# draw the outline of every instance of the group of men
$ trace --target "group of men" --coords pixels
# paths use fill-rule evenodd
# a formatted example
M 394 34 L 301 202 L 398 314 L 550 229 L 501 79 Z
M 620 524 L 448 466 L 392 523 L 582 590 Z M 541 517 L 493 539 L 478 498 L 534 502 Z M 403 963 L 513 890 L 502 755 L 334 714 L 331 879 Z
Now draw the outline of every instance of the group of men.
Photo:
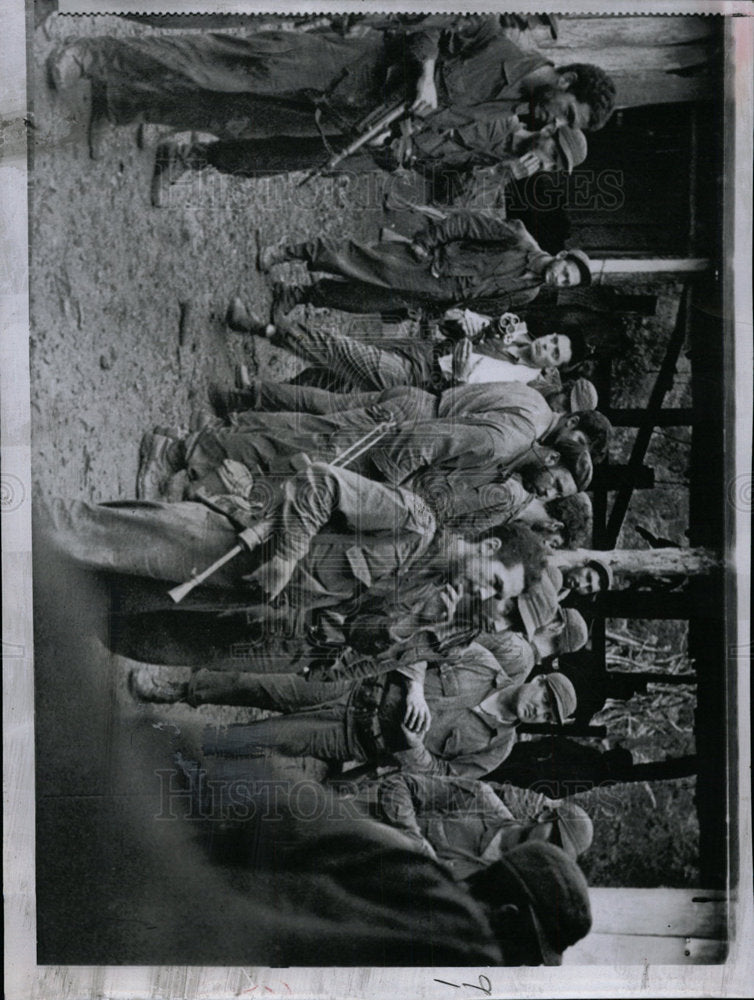
M 343 168 L 452 173 L 458 201 L 406 240 L 282 242 L 260 249 L 258 264 L 264 274 L 293 259 L 330 278 L 305 286 L 276 285 L 270 322 L 257 319 L 240 299 L 230 304 L 229 324 L 298 353 L 308 367 L 289 384 L 257 379 L 213 392 L 214 413 L 197 414 L 189 431 L 158 427 L 142 439 L 136 500 L 102 504 L 53 500 L 44 513 L 52 544 L 83 567 L 111 575 L 119 595 L 109 634 L 111 649 L 145 664 L 131 672 L 131 691 L 141 701 L 250 706 L 277 714 L 205 733 L 203 759 L 242 762 L 266 753 L 318 758 L 334 769 L 355 761 L 370 772 L 349 799 L 368 841 L 387 825 L 402 835 L 384 848 L 436 864 L 426 892 L 450 882 L 482 908 L 474 931 L 502 963 L 552 962 L 589 929 L 588 893 L 575 859 L 592 843 L 590 818 L 574 803 L 546 803 L 534 821 L 515 815 L 485 777 L 506 759 L 523 723 L 565 724 L 577 707 L 577 690 L 557 666 L 558 657 L 586 646 L 589 627 L 572 600 L 612 586 L 611 568 L 598 560 L 560 571 L 557 549 L 584 545 L 593 465 L 606 457 L 610 431 L 592 384 L 577 373 L 585 348 L 576 332 L 533 335 L 519 314 L 546 284 L 557 289 L 591 281 L 590 261 L 579 249 L 546 254 L 524 227 L 479 204 L 476 193 L 539 170 L 571 169 L 587 156 L 583 131 L 602 127 L 613 108 L 615 87 L 597 66 L 557 67 L 506 39 L 496 18 L 465 17 L 369 20 L 356 32 L 258 32 L 242 37 L 202 34 L 90 38 L 65 46 L 50 58 L 51 79 L 58 89 L 84 75 L 93 81 L 92 153 L 101 153 L 108 123 L 153 122 L 214 133 L 213 142 L 160 145 L 155 166 L 154 198 L 187 167 L 209 167 L 249 175 L 310 167 L 321 159 L 322 142 L 347 138 L 347 125 L 387 100 L 403 108 L 395 123 L 342 163 Z M 418 308 L 429 321 L 423 337 L 379 339 L 321 333 L 301 304 L 392 315 Z M 167 587 L 193 581 L 176 604 Z

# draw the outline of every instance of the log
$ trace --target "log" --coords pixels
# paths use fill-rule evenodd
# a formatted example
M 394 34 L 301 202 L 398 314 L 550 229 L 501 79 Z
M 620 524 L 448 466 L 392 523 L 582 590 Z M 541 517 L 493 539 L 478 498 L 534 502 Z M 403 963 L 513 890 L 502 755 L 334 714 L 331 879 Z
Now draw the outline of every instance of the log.
M 582 549 L 572 550 L 559 550 L 550 557 L 550 562 L 561 569 L 565 569 L 582 564 L 589 559 L 598 559 L 612 567 L 614 572 L 626 576 L 644 575 L 671 577 L 690 577 L 710 575 L 722 567 L 722 558 L 717 552 L 703 548 L 660 548 L 656 549 L 616 549 L 607 551 Z

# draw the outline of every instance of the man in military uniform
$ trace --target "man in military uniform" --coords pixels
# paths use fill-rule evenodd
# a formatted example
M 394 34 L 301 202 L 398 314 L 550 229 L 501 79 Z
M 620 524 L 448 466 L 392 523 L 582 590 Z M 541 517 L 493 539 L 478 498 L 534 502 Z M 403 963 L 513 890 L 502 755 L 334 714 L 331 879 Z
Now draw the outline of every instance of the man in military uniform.
M 573 803 L 567 802 L 545 805 L 533 819 L 517 818 L 491 784 L 474 779 L 411 773 L 402 771 L 378 779 L 355 791 L 355 802 L 367 804 L 369 814 L 401 830 L 414 839 L 423 853 L 442 861 L 449 867 L 455 879 L 464 879 L 492 864 L 517 844 L 539 840 L 555 844 L 575 859 L 589 848 L 593 834 L 592 822 L 585 811 Z
M 259 255 L 260 268 L 267 270 L 279 263 L 295 260 L 304 261 L 311 272 L 326 272 L 341 280 L 321 280 L 310 286 L 289 286 L 288 292 L 279 291 L 273 318 L 303 302 L 353 312 L 391 314 L 420 307 L 436 314 L 454 306 L 468 306 L 482 312 L 491 305 L 499 312 L 513 312 L 533 301 L 543 287 L 560 288 L 588 285 L 591 281 L 590 258 L 581 250 L 571 249 L 552 255 L 544 252 L 520 220 L 499 220 L 478 211 L 458 211 L 441 221 L 431 221 L 408 242 L 385 241 L 370 245 L 351 240 L 316 239 L 301 243 L 282 243 L 264 248 Z
M 475 642 L 456 655 L 431 662 L 412 663 L 364 680 L 314 681 L 289 674 L 234 673 L 199 670 L 179 687 L 179 679 L 162 691 L 150 668 L 139 668 L 132 677 L 132 689 L 137 696 L 157 700 L 185 700 L 195 705 L 214 703 L 252 706 L 284 713 L 282 717 L 231 726 L 221 732 L 206 730 L 203 748 L 205 755 L 236 758 L 256 755 L 268 748 L 291 757 L 310 756 L 328 761 L 392 762 L 409 771 L 482 777 L 505 759 L 516 741 L 519 722 L 564 722 L 576 709 L 576 693 L 570 681 L 554 672 L 526 681 L 534 661 L 530 645 L 512 632 L 506 655 L 494 656 Z

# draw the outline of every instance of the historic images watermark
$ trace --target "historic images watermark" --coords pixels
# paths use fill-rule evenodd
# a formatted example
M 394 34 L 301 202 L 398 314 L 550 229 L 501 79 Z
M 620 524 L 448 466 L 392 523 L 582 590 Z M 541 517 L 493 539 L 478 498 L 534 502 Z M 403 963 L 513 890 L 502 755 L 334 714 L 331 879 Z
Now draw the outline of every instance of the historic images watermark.
M 285 780 L 278 779 L 258 780 L 209 776 L 207 770 L 181 757 L 177 767 L 155 770 L 157 790 L 155 819 L 163 821 L 198 820 L 220 823 L 236 822 L 281 823 L 288 821 L 307 823 L 329 821 L 345 823 L 372 819 L 370 787 L 376 787 L 369 778 L 349 779 L 348 772 L 329 788 L 316 781 L 307 779 Z M 604 816 L 618 817 L 628 808 L 615 782 L 604 781 L 598 784 L 582 780 L 557 780 L 539 779 L 526 791 L 530 798 L 541 797 L 542 808 L 558 804 L 560 800 L 588 792 L 597 796 Z M 381 807 L 395 819 L 406 821 L 412 810 L 402 795 L 387 784 L 380 788 Z M 489 815 L 489 805 L 479 787 L 476 798 L 465 804 L 464 816 Z M 493 785 L 503 801 L 507 792 L 517 793 L 514 785 L 504 782 Z M 267 749 L 260 747 L 256 756 L 264 756 Z
M 285 211 L 314 209 L 325 197 L 335 209 L 348 203 L 352 210 L 355 205 L 363 211 L 377 210 L 393 204 L 406 210 L 412 210 L 412 203 L 406 201 L 400 193 L 403 180 L 401 172 L 388 178 L 378 172 L 351 171 L 346 167 L 321 178 L 316 186 L 301 182 L 295 185 L 281 184 L 281 176 L 266 173 L 235 175 L 218 172 L 210 167 L 187 171 L 173 181 L 168 174 L 156 181 L 155 196 L 161 208 L 188 210 L 195 204 L 205 209 L 229 204 L 231 186 L 247 180 L 253 181 L 256 199 L 269 208 L 277 207 Z M 474 210 L 495 212 L 504 188 L 507 196 L 508 211 L 514 213 L 527 211 L 552 212 L 566 207 L 579 211 L 595 211 L 610 214 L 621 211 L 625 202 L 625 174 L 621 168 L 594 170 L 579 166 L 569 175 L 559 175 L 557 184 L 548 173 L 539 173 L 512 184 L 486 184 L 479 192 L 474 204 Z M 425 179 L 430 190 L 441 185 L 445 189 L 461 188 L 461 173 L 431 171 Z M 461 203 L 456 210 L 464 210 Z

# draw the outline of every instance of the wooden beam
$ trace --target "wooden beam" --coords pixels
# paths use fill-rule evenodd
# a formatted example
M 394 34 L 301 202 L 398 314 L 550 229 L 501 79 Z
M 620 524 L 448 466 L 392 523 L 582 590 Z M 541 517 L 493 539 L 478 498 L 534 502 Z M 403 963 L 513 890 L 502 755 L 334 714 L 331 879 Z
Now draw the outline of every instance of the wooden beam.
M 592 887 L 589 894 L 594 926 L 589 935 L 565 952 L 563 964 L 696 964 L 722 962 L 727 952 L 728 917 L 728 899 L 726 893 L 707 889 L 627 888 Z
M 659 104 L 670 104 L 711 101 L 714 97 L 718 87 L 714 73 L 708 70 L 691 76 L 683 76 L 658 70 L 649 69 L 637 74 L 625 72 L 612 74 L 616 89 L 616 109 L 620 109 Z
M 639 764 L 634 764 L 628 752 L 628 762 L 615 761 L 612 751 L 603 752 L 592 746 L 585 746 L 563 737 L 557 736 L 517 743 L 510 757 L 487 776 L 491 780 L 509 782 L 517 787 L 534 788 L 552 798 L 564 798 L 597 788 L 604 788 L 619 784 L 661 780 L 672 780 L 695 775 L 699 767 L 697 754 Z
M 618 490 L 630 484 L 634 489 L 652 489 L 655 485 L 654 469 L 643 465 L 632 471 L 628 465 L 614 465 L 610 464 L 595 467 L 591 488 L 609 492 Z
M 598 738 L 602 739 L 607 736 L 607 727 L 602 725 L 593 726 L 570 723 L 560 726 L 543 723 L 522 723 L 517 727 L 519 733 L 548 736 L 557 735 Z
M 601 407 L 599 408 L 615 427 L 640 427 L 646 415 L 646 410 L 642 408 L 630 408 L 612 409 Z M 691 426 L 694 422 L 694 413 L 691 407 L 662 409 L 655 417 L 655 426 L 662 427 Z
M 659 590 L 627 590 L 614 590 L 597 595 L 594 601 L 593 612 L 608 618 L 670 620 L 685 620 L 703 611 L 704 600 L 702 595 L 686 591 L 670 592 Z
M 558 37 L 554 40 L 548 31 L 536 29 L 536 48 L 544 50 L 557 62 L 567 61 L 569 48 L 588 48 L 594 53 L 615 46 L 645 47 L 676 45 L 708 39 L 714 33 L 714 19 L 699 15 L 676 17 L 664 15 L 652 15 L 622 16 L 618 18 L 592 17 L 576 15 L 558 15 Z M 589 62 L 597 61 L 594 56 Z
M 598 285 L 602 283 L 608 278 L 636 281 L 643 276 L 655 277 L 665 275 L 689 276 L 709 271 L 710 263 L 709 258 L 676 258 L 622 257 L 596 258 L 592 257 L 590 263 L 593 284 Z
M 696 685 L 696 674 L 692 672 L 687 672 L 676 674 L 663 673 L 659 671 L 620 671 L 607 669 L 606 674 L 606 697 L 618 700 L 629 700 L 635 693 L 646 693 L 647 685 L 651 683 L 669 685 L 687 684 Z
M 592 47 L 575 47 L 563 48 L 558 53 L 559 59 L 567 59 L 569 63 L 587 63 L 599 61 L 600 68 L 612 76 L 625 76 L 634 78 L 643 73 L 655 73 L 674 74 L 678 69 L 701 68 L 710 62 L 711 48 L 705 42 L 679 45 L 668 44 L 645 46 L 637 43 L 619 44 L 614 43 L 596 50 Z

